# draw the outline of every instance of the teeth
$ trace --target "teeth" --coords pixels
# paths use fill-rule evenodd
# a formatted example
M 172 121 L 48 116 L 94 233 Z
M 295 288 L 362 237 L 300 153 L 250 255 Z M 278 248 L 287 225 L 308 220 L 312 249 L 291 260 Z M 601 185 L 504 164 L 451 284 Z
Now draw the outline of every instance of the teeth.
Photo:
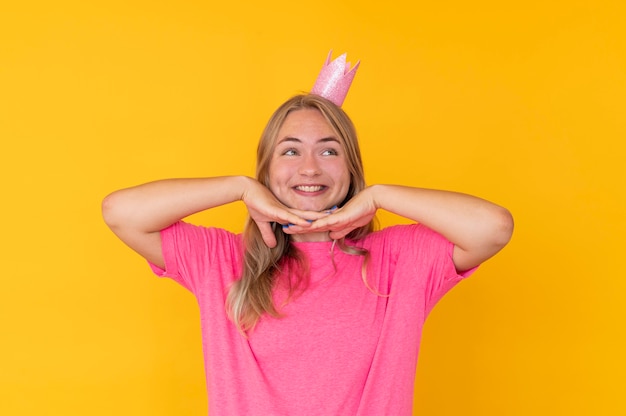
M 317 192 L 321 190 L 322 190 L 323 187 L 318 185 L 319 186 L 297 186 L 296 189 L 305 192 Z

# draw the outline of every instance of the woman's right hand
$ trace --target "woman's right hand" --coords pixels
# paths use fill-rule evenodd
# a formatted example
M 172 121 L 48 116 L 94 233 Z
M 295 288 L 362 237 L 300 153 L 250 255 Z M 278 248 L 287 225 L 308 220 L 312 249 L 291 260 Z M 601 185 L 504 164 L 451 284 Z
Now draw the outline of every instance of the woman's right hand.
M 247 183 L 244 189 L 241 199 L 247 207 L 251 219 L 257 224 L 266 245 L 271 248 L 275 247 L 277 243 L 272 227 L 272 223 L 297 225 L 305 229 L 310 227 L 312 221 L 326 216 L 328 214 L 312 211 L 304 211 L 288 207 L 279 201 L 269 189 L 258 181 L 252 178 L 247 178 Z

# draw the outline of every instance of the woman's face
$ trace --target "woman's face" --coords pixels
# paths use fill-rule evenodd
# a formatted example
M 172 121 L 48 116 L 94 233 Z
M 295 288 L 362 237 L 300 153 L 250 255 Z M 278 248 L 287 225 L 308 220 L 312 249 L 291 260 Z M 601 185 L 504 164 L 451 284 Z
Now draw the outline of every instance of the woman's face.
M 323 211 L 341 203 L 347 195 L 350 185 L 350 174 L 347 165 L 345 151 L 336 134 L 320 112 L 315 109 L 301 109 L 290 113 L 279 130 L 269 167 L 269 188 L 282 203 L 289 207 L 304 210 Z

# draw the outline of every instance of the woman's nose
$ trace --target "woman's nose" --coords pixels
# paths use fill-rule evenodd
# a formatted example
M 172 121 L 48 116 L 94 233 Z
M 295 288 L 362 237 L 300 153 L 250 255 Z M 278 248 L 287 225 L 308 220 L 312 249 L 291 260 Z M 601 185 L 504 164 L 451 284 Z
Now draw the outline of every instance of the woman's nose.
M 302 164 L 300 165 L 299 172 L 300 174 L 310 176 L 319 174 L 321 170 L 320 169 L 319 161 L 313 156 L 305 156 L 302 160 Z

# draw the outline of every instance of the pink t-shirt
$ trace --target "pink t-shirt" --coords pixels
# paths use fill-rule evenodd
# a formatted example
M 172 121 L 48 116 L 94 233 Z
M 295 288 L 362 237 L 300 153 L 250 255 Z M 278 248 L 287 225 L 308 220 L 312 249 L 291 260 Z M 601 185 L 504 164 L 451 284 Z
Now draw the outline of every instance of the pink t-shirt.
M 166 272 L 152 265 L 155 274 L 172 278 L 192 292 L 197 299 L 201 316 L 203 347 L 211 416 L 317 416 L 321 415 L 400 416 L 412 414 L 414 379 L 423 324 L 429 312 L 444 294 L 474 270 L 458 275 L 451 258 L 453 245 L 440 235 L 419 224 L 394 226 L 372 233 L 357 243 L 347 242 L 369 250 L 371 257 L 367 273 L 370 287 L 387 296 L 379 296 L 366 287 L 361 276 L 362 256 L 348 255 L 335 247 L 333 264 L 330 242 L 294 243 L 308 258 L 312 279 L 306 291 L 281 308 L 282 318 L 263 317 L 246 340 L 225 315 L 225 300 L 229 285 L 240 276 L 242 265 L 242 236 L 222 229 L 201 227 L 179 222 L 161 232 Z M 278 306 L 285 295 L 279 288 L 274 295 Z

